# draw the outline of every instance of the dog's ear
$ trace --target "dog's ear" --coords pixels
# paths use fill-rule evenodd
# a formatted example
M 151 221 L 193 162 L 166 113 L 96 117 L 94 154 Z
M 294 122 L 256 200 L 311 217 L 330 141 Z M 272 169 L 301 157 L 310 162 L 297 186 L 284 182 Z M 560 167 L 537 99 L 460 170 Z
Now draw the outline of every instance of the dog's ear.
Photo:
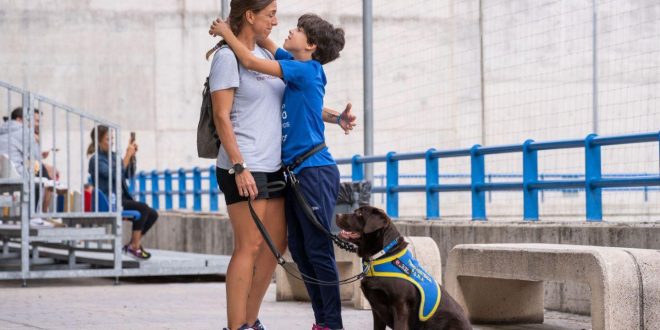
M 390 221 L 389 218 L 385 212 L 377 208 L 371 208 L 370 212 L 366 215 L 363 211 L 363 216 L 365 220 L 365 224 L 363 230 L 364 233 L 369 234 L 386 227 Z

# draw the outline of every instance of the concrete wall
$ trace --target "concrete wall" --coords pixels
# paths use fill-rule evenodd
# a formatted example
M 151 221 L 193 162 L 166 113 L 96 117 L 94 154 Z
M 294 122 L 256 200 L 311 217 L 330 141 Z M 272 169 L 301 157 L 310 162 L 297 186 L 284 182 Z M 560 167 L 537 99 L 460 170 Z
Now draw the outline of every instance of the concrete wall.
M 466 148 L 476 143 L 489 145 L 519 143 L 530 138 L 539 141 L 583 137 L 592 132 L 592 0 L 405 0 L 374 2 L 374 148 L 377 155 L 390 151 L 413 152 L 430 148 L 443 149 Z M 145 170 L 213 165 L 212 161 L 198 159 L 193 146 L 202 84 L 210 69 L 202 54 L 217 41 L 207 34 L 209 23 L 220 13 L 220 0 L 0 0 L 0 79 L 119 123 L 124 130 L 120 141 L 125 145 L 129 131 L 136 131 L 139 145 L 138 167 Z M 660 4 L 656 0 L 598 1 L 599 134 L 618 134 L 659 130 L 660 80 Z M 279 24 L 270 36 L 279 44 L 301 14 L 314 11 L 346 30 L 346 46 L 338 60 L 325 66 L 328 79 L 326 105 L 340 110 L 347 101 L 352 101 L 360 124 L 351 136 L 345 137 L 333 124 L 327 128 L 327 142 L 335 158 L 363 153 L 362 101 L 362 2 L 352 0 L 278 0 Z M 657 173 L 658 156 L 656 144 L 607 148 L 603 151 L 604 173 Z M 649 192 L 650 200 L 641 192 L 605 193 L 605 217 L 623 213 L 650 220 L 660 214 L 660 192 Z M 581 150 L 542 152 L 539 156 L 539 173 L 584 173 Z M 579 217 L 584 214 L 583 194 L 548 192 L 540 214 Z M 489 215 L 522 216 L 521 194 L 497 192 L 489 206 Z M 486 158 L 487 173 L 521 173 L 522 162 L 519 155 L 498 155 Z M 443 195 L 441 202 L 444 216 L 466 216 L 470 201 L 461 192 Z M 420 193 L 402 194 L 400 215 L 421 215 L 424 199 Z M 442 160 L 441 174 L 469 173 L 469 159 Z M 63 142 L 65 130 L 48 126 L 52 119 L 45 108 L 43 148 L 50 148 L 53 133 Z M 424 161 L 401 162 L 400 174 L 423 174 Z M 9 101 L 0 92 L 0 108 L 17 106 L 17 97 Z M 71 173 L 85 172 L 74 159 Z M 418 184 L 420 180 L 401 180 L 401 184 Z M 83 138 L 88 142 L 89 126 L 83 129 Z M 384 166 L 377 164 L 375 173 L 385 173 Z M 350 174 L 350 167 L 341 167 L 342 175 Z M 72 175 L 74 187 L 80 177 Z M 75 147 L 72 158 L 80 157 Z M 77 127 L 70 132 L 77 138 Z
M 484 222 L 397 220 L 396 225 L 402 234 L 408 236 L 425 236 L 433 238 L 438 245 L 442 259 L 444 273 L 449 250 L 457 244 L 484 243 L 543 243 L 589 245 L 638 248 L 660 250 L 660 224 L 638 222 L 628 223 L 562 223 Z M 233 249 L 233 234 L 227 216 L 215 214 L 201 214 L 177 212 L 162 212 L 158 222 L 144 239 L 143 245 L 147 248 L 230 255 Z M 548 282 L 545 287 L 546 293 L 545 308 L 583 314 L 588 314 L 590 309 L 589 287 L 575 283 L 556 283 Z M 130 228 L 125 226 L 124 237 L 129 237 Z

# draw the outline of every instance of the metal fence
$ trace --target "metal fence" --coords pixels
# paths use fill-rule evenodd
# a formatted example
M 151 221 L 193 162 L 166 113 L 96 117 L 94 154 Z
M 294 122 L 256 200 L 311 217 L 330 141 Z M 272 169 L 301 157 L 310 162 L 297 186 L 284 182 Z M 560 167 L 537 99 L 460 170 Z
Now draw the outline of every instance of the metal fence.
M 440 219 L 440 193 L 459 192 L 471 192 L 471 219 L 476 220 L 486 220 L 486 194 L 503 191 L 522 191 L 524 220 L 539 221 L 539 193 L 548 190 L 582 190 L 586 191 L 585 208 L 587 221 L 599 221 L 603 219 L 602 207 L 603 203 L 602 194 L 603 189 L 616 189 L 620 191 L 630 191 L 637 187 L 646 193 L 655 186 L 660 186 L 660 173 L 614 174 L 602 174 L 601 148 L 608 146 L 660 142 L 660 133 L 598 137 L 595 133 L 582 139 L 539 142 L 528 140 L 521 144 L 484 147 L 475 144 L 472 148 L 441 151 L 433 149 L 416 153 L 399 153 L 393 152 L 379 156 L 357 156 L 337 160 L 338 165 L 351 165 L 351 181 L 364 181 L 364 165 L 370 163 L 386 163 L 385 185 L 373 186 L 372 192 L 385 194 L 387 214 L 395 218 L 399 216 L 399 193 L 424 192 L 426 199 L 426 219 Z M 215 165 L 205 169 L 196 168 L 191 170 L 141 172 L 131 184 L 134 193 L 143 203 L 150 194 L 152 207 L 160 208 L 160 196 L 165 195 L 165 209 L 172 209 L 174 198 L 178 198 L 180 210 L 187 208 L 187 196 L 193 194 L 193 211 L 201 211 L 203 198 L 207 197 L 211 211 L 217 211 L 219 193 L 215 173 Z M 585 174 L 538 174 L 538 151 L 581 148 L 585 156 Z M 485 156 L 505 153 L 522 153 L 523 174 L 495 174 L 486 172 Z M 439 182 L 444 178 L 467 177 L 463 175 L 440 175 L 439 159 L 470 157 L 470 184 L 450 184 Z M 399 175 L 399 162 L 424 159 L 426 169 L 424 185 L 399 185 L 399 179 L 406 176 Z M 511 182 L 493 182 L 493 178 L 523 179 Z M 193 183 L 193 189 L 187 189 L 189 180 Z M 178 182 L 178 190 L 173 190 L 174 181 Z M 146 190 L 148 179 L 151 183 L 151 190 Z M 203 182 L 207 185 L 208 189 L 202 189 Z M 164 190 L 159 184 L 164 181 Z
M 86 170 L 85 147 L 88 141 L 85 137 L 87 130 L 102 125 L 107 126 L 109 135 L 120 135 L 120 129 L 117 125 L 30 91 L 22 89 L 0 81 L 0 99 L 4 97 L 5 113 L 4 132 L 8 133 L 6 139 L 0 139 L 3 161 L 0 182 L 0 190 L 4 197 L 20 201 L 20 205 L 3 205 L 8 212 L 2 216 L 2 230 L 0 238 L 3 244 L 2 256 L 8 260 L 15 256 L 11 251 L 13 244 L 20 246 L 20 271 L 0 271 L 0 279 L 19 279 L 78 276 L 118 276 L 121 272 L 122 221 L 120 204 L 105 210 L 99 208 L 100 198 L 98 190 L 94 198 L 87 198 L 87 202 L 95 201 L 90 210 L 85 210 Z M 104 270 L 92 269 L 81 269 L 80 265 L 76 265 L 75 252 L 78 242 L 111 242 L 111 250 L 97 250 L 113 253 L 112 266 Z M 82 228 L 51 228 L 48 235 L 42 236 L 43 225 L 35 221 L 50 220 L 54 223 L 81 220 L 101 220 L 111 227 L 109 234 L 105 227 L 94 230 Z M 44 264 L 38 253 L 43 246 L 56 247 L 69 251 L 69 266 Z M 121 176 L 112 177 L 111 171 L 107 181 L 113 195 L 120 196 Z M 107 155 L 120 151 L 119 141 L 109 143 Z M 114 162 L 115 173 L 122 173 L 119 162 Z M 16 131 L 21 139 L 13 140 L 10 133 Z M 100 177 L 97 169 L 93 175 L 99 183 Z M 45 202 L 47 195 L 53 196 L 50 202 Z M 40 265 L 38 270 L 30 268 L 34 264 Z M 18 229 L 12 222 L 21 221 Z M 12 131 L 7 128 L 11 125 L 15 126 Z M 42 149 L 45 144 L 50 147 Z

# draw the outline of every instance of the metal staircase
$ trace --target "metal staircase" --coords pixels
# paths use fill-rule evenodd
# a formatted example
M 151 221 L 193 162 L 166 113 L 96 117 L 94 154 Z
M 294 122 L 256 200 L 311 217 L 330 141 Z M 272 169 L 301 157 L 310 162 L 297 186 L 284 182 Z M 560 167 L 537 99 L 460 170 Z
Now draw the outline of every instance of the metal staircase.
M 20 105 L 23 109 L 22 136 L 23 174 L 12 170 L 12 162 L 6 154 L 1 163 L 0 191 L 7 201 L 11 195 L 19 195 L 17 203 L 11 207 L 5 206 L 0 227 L 0 241 L 2 245 L 0 256 L 0 279 L 22 279 L 25 286 L 26 280 L 37 278 L 102 276 L 115 277 L 122 275 L 122 257 L 121 252 L 122 234 L 121 204 L 109 212 L 83 212 L 84 195 L 73 191 L 83 192 L 86 176 L 83 149 L 85 142 L 84 127 L 108 126 L 113 136 L 120 136 L 120 126 L 39 95 L 0 81 L 0 93 L 5 92 L 6 116 L 8 117 L 13 108 Z M 32 167 L 43 168 L 44 161 L 38 157 L 45 130 L 49 130 L 52 147 L 50 151 L 53 168 L 65 178 L 43 179 L 43 170 L 35 177 Z M 92 260 L 83 260 L 76 255 L 81 251 L 102 253 L 106 256 L 104 262 L 97 263 Z M 75 219 L 79 223 L 73 226 L 51 227 L 35 223 L 53 224 L 66 223 L 66 219 Z M 42 202 L 48 190 L 53 195 L 52 204 L 44 208 Z M 5 144 L 5 151 L 13 147 L 7 134 L 7 140 L 0 139 L 0 144 Z M 120 140 L 116 139 L 111 147 L 112 151 L 120 150 Z M 116 177 L 116 188 L 121 189 L 120 178 Z M 40 123 L 35 116 L 35 109 L 39 109 Z M 116 173 L 122 173 L 117 162 Z M 120 196 L 120 191 L 115 191 L 116 196 Z M 80 167 L 72 166 L 73 161 Z M 74 133 L 73 127 L 80 131 Z

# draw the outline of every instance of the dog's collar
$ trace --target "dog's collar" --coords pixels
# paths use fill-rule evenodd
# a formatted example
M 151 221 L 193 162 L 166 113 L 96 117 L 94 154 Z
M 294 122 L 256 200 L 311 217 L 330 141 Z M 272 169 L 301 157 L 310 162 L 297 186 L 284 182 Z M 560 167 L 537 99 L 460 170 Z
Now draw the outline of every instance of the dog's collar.
M 368 259 L 371 261 L 373 261 L 378 259 L 387 253 L 398 244 L 400 237 L 397 237 L 397 238 L 393 240 L 386 246 L 380 251 L 373 255 Z

